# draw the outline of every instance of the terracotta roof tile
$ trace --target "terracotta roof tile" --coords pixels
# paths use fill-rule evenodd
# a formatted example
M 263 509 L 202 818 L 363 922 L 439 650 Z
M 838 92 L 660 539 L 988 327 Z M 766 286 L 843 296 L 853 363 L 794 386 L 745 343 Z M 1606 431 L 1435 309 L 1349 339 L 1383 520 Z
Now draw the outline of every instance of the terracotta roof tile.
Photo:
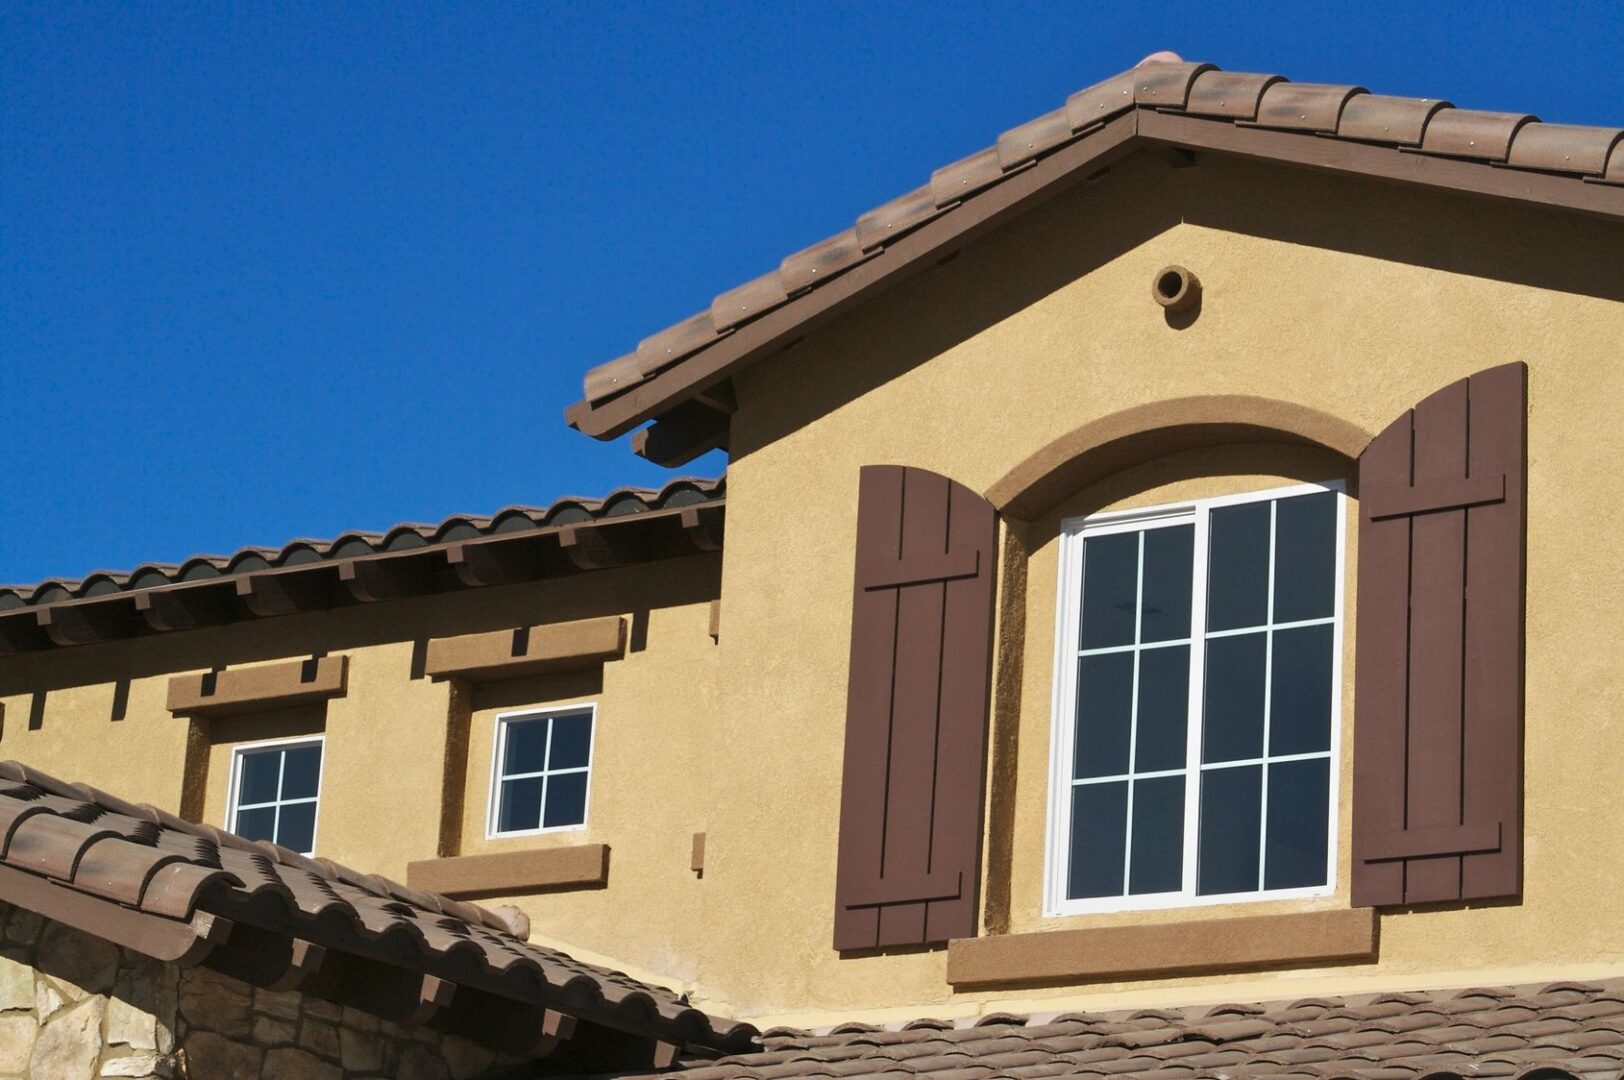
M 1620 1080 L 1624 1067 L 1624 979 L 1604 983 L 1475 988 L 1457 992 L 1385 994 L 1353 999 L 1310 999 L 1262 1004 L 1228 1003 L 1207 1009 L 1157 1010 L 1022 1018 L 1003 1014 L 944 1030 L 933 1020 L 895 1030 L 865 1030 L 820 1036 L 779 1028 L 765 1033 L 762 1052 L 736 1055 L 665 1074 L 672 1080 L 737 1080 L 741 1078 L 816 1075 L 862 1078 L 903 1075 L 938 1080 L 975 1074 L 996 1077 L 1120 1077 L 1207 1080 L 1300 1077 L 1316 1080 L 1463 1080 L 1468 1077 L 1526 1077 L 1530 1080 Z M 1321 1030 L 1327 1023 L 1346 1026 L 1333 1034 Z M 1591 1013 L 1583 1018 L 1558 1014 L 1576 1011 Z
M 622 515 L 711 502 L 725 495 L 724 479 L 677 478 L 658 489 L 622 487 L 601 498 L 564 497 L 544 506 L 514 505 L 487 515 L 455 514 L 433 524 L 401 523 L 384 530 L 349 532 L 330 540 L 295 539 L 279 548 L 248 546 L 228 555 L 194 555 L 178 564 L 148 563 L 129 571 L 97 571 L 81 579 L 50 578 L 29 585 L 0 585 L 0 611 L 79 598 L 143 590 L 187 580 L 200 580 L 314 562 L 408 550 L 452 540 L 469 539 L 578 522 L 598 521 Z
M 6 874 L 0 898 L 25 903 L 6 891 L 32 878 L 55 882 L 65 892 L 114 902 L 104 909 L 142 912 L 157 926 L 183 925 L 200 911 L 277 933 L 310 938 L 331 951 L 387 951 L 393 963 L 626 1030 L 685 1044 L 722 1050 L 754 1046 L 755 1028 L 705 1015 L 676 994 L 517 938 L 494 913 L 262 842 L 253 842 L 118 799 L 82 785 L 69 785 L 15 762 L 0 763 L 0 865 Z M 55 908 L 40 913 L 61 917 Z
M 1270 86 L 1263 94 L 1254 123 L 1261 127 L 1324 133 L 1336 133 L 1343 109 L 1353 97 L 1367 93 L 1362 87 L 1352 86 L 1279 82 Z
M 816 289 L 865 257 L 872 257 L 918 226 L 958 211 L 958 206 L 1080 139 L 1088 139 L 1108 121 L 1136 109 L 1314 138 L 1332 137 L 1399 152 L 1415 151 L 1528 172 L 1556 185 L 1542 188 L 1541 201 L 1576 205 L 1624 217 L 1624 202 L 1599 201 L 1585 183 L 1624 184 L 1624 143 L 1617 129 L 1541 123 L 1526 114 L 1462 110 L 1443 100 L 1373 94 L 1358 86 L 1293 83 L 1276 74 L 1225 72 L 1209 64 L 1182 62 L 1161 54 L 1069 96 L 1063 107 L 1008 129 L 990 147 L 934 171 L 929 184 L 859 216 L 856 227 L 786 259 L 780 270 L 716 297 L 706 315 L 645 341 L 661 342 L 656 365 L 641 347 L 635 371 L 621 358 L 586 374 L 583 401 L 570 410 L 571 422 L 600 437 L 612 437 L 692 396 L 682 374 L 671 375 L 668 396 L 647 395 L 622 410 L 609 404 L 640 381 L 663 377 L 712 349 L 736 327 L 790 304 L 812 314 Z M 779 338 L 757 336 L 740 345 L 740 365 L 783 344 Z M 1439 182 L 1436 172 L 1405 174 L 1420 183 Z M 1530 185 L 1515 185 L 1509 192 L 1520 197 Z M 705 370 L 705 378 L 714 383 L 717 368 Z

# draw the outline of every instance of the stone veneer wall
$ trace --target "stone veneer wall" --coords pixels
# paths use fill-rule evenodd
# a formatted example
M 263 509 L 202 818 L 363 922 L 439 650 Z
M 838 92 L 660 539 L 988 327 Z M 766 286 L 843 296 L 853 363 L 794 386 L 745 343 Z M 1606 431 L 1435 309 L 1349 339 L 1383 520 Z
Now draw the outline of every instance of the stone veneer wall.
M 25 1077 L 70 1080 L 99 1077 L 296 1080 L 357 1080 L 375 1077 L 402 1080 L 464 1080 L 512 1063 L 469 1041 L 423 1028 L 406 1029 L 355 1010 L 293 992 L 268 992 L 205 968 L 184 969 L 160 962 L 24 910 L 0 902 L 0 1080 Z

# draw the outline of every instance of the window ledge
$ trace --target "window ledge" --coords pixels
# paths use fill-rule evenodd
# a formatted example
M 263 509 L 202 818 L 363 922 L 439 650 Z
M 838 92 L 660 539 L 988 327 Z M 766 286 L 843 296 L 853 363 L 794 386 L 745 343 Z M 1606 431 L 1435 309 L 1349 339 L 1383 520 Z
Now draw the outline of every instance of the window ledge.
M 462 899 L 600 887 L 606 885 L 610 850 L 605 844 L 587 844 L 564 847 L 422 860 L 408 863 L 407 882 L 409 887 Z
M 1377 953 L 1377 918 L 1373 909 L 1361 908 L 1134 926 L 1120 926 L 1017 934 L 955 940 L 949 943 L 947 981 L 956 988 L 1022 984 L 1073 984 L 1141 977 L 1158 977 L 1375 960 Z

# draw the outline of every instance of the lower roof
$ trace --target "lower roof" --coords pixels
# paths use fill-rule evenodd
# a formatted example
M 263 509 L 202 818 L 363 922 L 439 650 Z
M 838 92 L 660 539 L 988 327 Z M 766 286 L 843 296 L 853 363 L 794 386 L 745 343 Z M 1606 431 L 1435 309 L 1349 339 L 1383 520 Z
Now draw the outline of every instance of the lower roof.
M 633 1050 L 712 1053 L 754 1046 L 755 1028 L 704 1014 L 675 992 L 528 942 L 502 914 L 260 841 L 253 841 L 79 784 L 70 784 L 15 762 L 0 762 L 0 900 L 162 960 L 187 965 L 201 963 L 255 985 L 302 990 L 406 1024 L 430 1024 L 524 1057 L 540 1051 L 546 1032 L 575 1031 L 574 1039 L 594 1039 L 598 1057 L 630 1039 Z
M 1306 1080 L 1412 1080 L 1483 1077 L 1553 1080 L 1617 1080 L 1624 1075 L 1624 978 L 1605 982 L 1483 987 L 1458 991 L 1319 998 L 1264 1004 L 1225 1004 L 1210 1008 L 1027 1016 L 992 1014 L 961 1028 L 950 1021 L 918 1020 L 893 1030 L 852 1023 L 821 1033 L 783 1029 L 765 1032 L 762 1050 L 705 1062 L 666 1075 L 684 1080 L 789 1080 L 793 1078 L 976 1080 L 1127 1077 L 1184 1080 L 1290 1077 Z
M 49 579 L 28 585 L 0 586 L 0 655 L 92 643 L 278 615 L 492 585 L 516 583 L 721 549 L 726 500 L 726 479 L 680 478 L 659 489 L 622 488 L 601 499 L 563 498 L 543 507 L 511 506 L 489 516 L 455 515 L 435 524 L 402 523 L 382 532 L 350 532 L 330 540 L 297 539 L 279 548 L 246 547 L 230 555 L 197 555 L 179 564 L 147 564 L 127 572 L 98 571 L 81 579 Z

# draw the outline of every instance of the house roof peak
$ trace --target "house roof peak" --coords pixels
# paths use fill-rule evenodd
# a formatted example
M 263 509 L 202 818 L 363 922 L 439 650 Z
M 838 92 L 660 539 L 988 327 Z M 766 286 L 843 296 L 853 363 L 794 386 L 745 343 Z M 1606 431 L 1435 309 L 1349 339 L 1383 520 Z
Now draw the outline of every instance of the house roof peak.
M 1624 128 L 1543 123 L 1533 115 L 1461 109 L 1442 99 L 1380 95 L 1359 86 L 1292 82 L 1282 75 L 1230 72 L 1159 50 L 1131 68 L 1071 95 L 1059 109 L 1005 131 L 992 146 L 936 170 L 926 184 L 862 215 L 851 228 L 784 258 L 777 269 L 717 296 L 700 313 L 642 340 L 634 352 L 587 371 L 581 400 L 565 411 L 571 426 L 600 439 L 615 438 L 652 419 L 658 423 L 634 437 L 634 451 L 657 463 L 678 466 L 701 450 L 725 444 L 733 373 L 795 342 L 821 321 L 872 297 L 913 272 L 945 259 L 987 229 L 1037 204 L 1079 176 L 1097 173 L 1140 146 L 1161 146 L 1245 157 L 1579 211 L 1624 222 Z

